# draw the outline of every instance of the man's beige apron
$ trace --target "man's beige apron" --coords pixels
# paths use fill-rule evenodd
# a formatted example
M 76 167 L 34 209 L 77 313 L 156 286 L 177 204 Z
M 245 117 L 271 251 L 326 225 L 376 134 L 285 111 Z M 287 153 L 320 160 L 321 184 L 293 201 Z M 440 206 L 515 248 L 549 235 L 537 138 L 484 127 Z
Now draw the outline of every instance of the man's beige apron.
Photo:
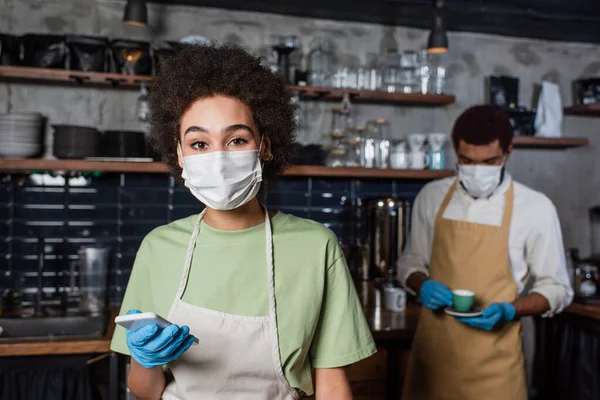
M 475 329 L 457 321 L 442 310 L 434 311 L 423 307 L 412 347 L 402 400 L 527 400 L 527 394 L 520 328 L 520 322 L 510 322 L 491 332 Z M 506 191 L 502 224 L 498 227 L 474 223 L 444 219 L 443 215 L 456 189 L 456 182 L 446 195 L 436 217 L 430 270 L 431 278 L 444 284 L 453 289 L 467 289 L 475 292 L 478 304 L 483 308 L 494 302 L 513 302 L 519 293 L 510 268 L 508 243 L 513 204 L 513 185 Z
M 184 355 L 168 366 L 175 379 L 168 383 L 163 394 L 163 400 L 293 400 L 298 398 L 296 391 L 290 386 L 283 372 L 280 360 L 275 300 L 272 236 L 269 214 L 265 209 L 265 219 L 267 266 L 265 273 L 269 288 L 269 316 L 246 316 L 229 314 L 189 304 L 181 300 L 186 287 L 191 266 L 193 253 L 204 212 L 197 219 L 189 245 L 179 288 L 168 315 L 168 320 L 179 325 L 189 325 L 191 333 L 199 340 L 199 344 L 192 345 Z

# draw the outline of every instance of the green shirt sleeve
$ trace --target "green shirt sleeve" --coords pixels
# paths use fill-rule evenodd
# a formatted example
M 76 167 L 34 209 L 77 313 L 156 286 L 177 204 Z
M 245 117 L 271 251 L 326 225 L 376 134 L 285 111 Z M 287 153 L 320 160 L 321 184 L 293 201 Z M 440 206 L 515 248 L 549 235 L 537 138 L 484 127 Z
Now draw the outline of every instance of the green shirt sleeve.
M 352 279 L 343 254 L 336 243 L 337 249 L 333 253 L 337 255 L 334 262 L 328 268 L 326 274 L 325 291 L 321 308 L 320 319 L 310 349 L 311 360 L 313 368 L 336 368 L 354 363 L 370 356 L 376 352 L 376 348 Z
M 149 249 L 145 241 L 143 241 L 137 253 L 119 314 L 124 316 L 129 310 L 136 309 L 145 312 L 153 310 L 153 303 L 152 294 L 150 288 L 149 265 L 148 261 L 150 258 Z M 117 324 L 112 339 L 110 349 L 116 352 L 123 354 L 130 355 L 128 347 L 126 343 L 126 329 Z

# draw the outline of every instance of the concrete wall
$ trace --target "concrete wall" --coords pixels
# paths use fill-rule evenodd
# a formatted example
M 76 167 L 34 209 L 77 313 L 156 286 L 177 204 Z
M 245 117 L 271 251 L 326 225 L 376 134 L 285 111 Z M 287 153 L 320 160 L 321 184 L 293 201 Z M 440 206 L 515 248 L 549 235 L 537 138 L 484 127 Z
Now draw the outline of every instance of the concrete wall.
M 334 40 L 337 59 L 358 65 L 374 59 L 385 49 L 396 46 L 399 50 L 424 48 L 427 38 L 427 31 L 406 28 L 299 18 L 275 15 L 178 6 L 150 5 L 151 30 L 122 25 L 123 1 L 99 0 L 0 0 L 0 31 L 18 34 L 30 32 L 91 34 L 119 38 L 132 38 L 150 40 L 177 40 L 189 34 L 198 34 L 224 42 L 234 42 L 260 54 L 265 54 L 270 34 L 294 34 L 302 37 L 304 54 L 308 53 L 312 39 L 319 36 Z M 449 78 L 448 91 L 456 95 L 457 103 L 445 108 L 422 108 L 379 106 L 356 106 L 358 120 L 374 117 L 383 117 L 391 120 L 393 136 L 399 137 L 412 132 L 449 131 L 454 120 L 466 107 L 485 102 L 484 77 L 493 74 L 506 74 L 521 78 L 521 104 L 531 106 L 534 88 L 543 79 L 550 79 L 560 84 L 564 104 L 571 104 L 570 82 L 574 79 L 585 76 L 600 76 L 600 45 L 565 43 L 461 33 L 450 33 L 451 50 L 448 56 Z M 589 148 L 561 151 L 517 150 L 508 167 L 516 179 L 547 194 L 557 206 L 561 218 L 566 246 L 579 246 L 585 255 L 589 250 L 588 206 L 600 204 L 600 144 L 597 119 L 566 117 L 565 134 L 569 136 L 588 136 L 592 142 Z M 134 115 L 137 92 L 68 88 L 23 84 L 0 84 L 0 111 L 38 111 L 47 115 L 52 123 L 65 123 L 95 125 L 102 129 L 142 129 Z M 330 104 L 310 103 L 306 106 L 313 115 L 309 131 L 299 139 L 303 142 L 325 142 L 330 120 L 328 111 Z

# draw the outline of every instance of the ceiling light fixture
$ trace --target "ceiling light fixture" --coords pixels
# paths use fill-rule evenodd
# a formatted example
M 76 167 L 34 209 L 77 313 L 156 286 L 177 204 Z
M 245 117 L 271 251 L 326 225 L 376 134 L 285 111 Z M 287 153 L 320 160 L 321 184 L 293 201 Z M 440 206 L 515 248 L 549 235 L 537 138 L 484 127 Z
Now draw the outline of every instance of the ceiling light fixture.
M 445 23 L 445 19 L 443 7 L 444 7 L 444 0 L 434 0 L 434 6 L 433 25 L 429 36 L 427 50 L 430 53 L 444 53 L 448 52 L 448 40 Z
M 128 0 L 125 9 L 123 20 L 124 23 L 129 25 L 147 27 L 147 23 L 148 15 L 146 2 L 143 0 Z

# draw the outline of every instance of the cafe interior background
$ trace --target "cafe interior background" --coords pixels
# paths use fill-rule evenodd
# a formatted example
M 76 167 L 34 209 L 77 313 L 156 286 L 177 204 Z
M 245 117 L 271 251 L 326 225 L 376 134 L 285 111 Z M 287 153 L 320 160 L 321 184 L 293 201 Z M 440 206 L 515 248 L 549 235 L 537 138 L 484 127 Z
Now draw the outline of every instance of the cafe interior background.
M 453 175 L 455 164 L 451 143 L 446 139 L 443 164 L 432 162 L 431 142 L 413 150 L 405 145 L 420 134 L 449 133 L 456 116 L 472 105 L 501 102 L 511 112 L 518 134 L 508 168 L 515 179 L 549 196 L 558 210 L 566 249 L 568 258 L 579 255 L 572 265 L 582 277 L 600 286 L 597 270 L 587 264 L 600 249 L 594 207 L 600 204 L 600 150 L 597 131 L 600 114 L 600 7 L 594 0 L 574 2 L 560 1 L 449 2 L 422 0 L 389 2 L 377 1 L 272 2 L 202 1 L 126 2 L 135 25 L 124 24 L 125 0 L 0 0 L 0 185 L 0 288 L 2 292 L 0 327 L 0 398 L 15 399 L 26 390 L 15 382 L 27 372 L 29 388 L 51 379 L 61 383 L 65 399 L 125 398 L 126 361 L 108 351 L 112 317 L 122 297 L 140 240 L 153 228 L 199 211 L 197 200 L 167 176 L 165 167 L 143 146 L 148 129 L 145 91 L 151 90 L 151 76 L 180 41 L 234 43 L 266 58 L 264 62 L 287 78 L 292 100 L 298 103 L 299 143 L 295 166 L 278 181 L 269 183 L 265 203 L 270 207 L 322 222 L 337 234 L 346 251 L 380 351 L 377 355 L 347 371 L 357 399 L 398 399 L 418 310 L 391 313 L 377 308 L 364 286 L 376 276 L 379 267 L 366 266 L 376 258 L 373 237 L 388 218 L 400 227 L 386 233 L 401 248 L 407 230 L 411 204 L 420 188 L 430 180 Z M 552 321 L 537 321 L 532 399 L 600 399 L 600 307 L 591 295 Z M 559 105 L 560 137 L 541 137 L 535 133 L 535 110 L 543 106 L 555 113 Z M 381 251 L 391 265 L 398 254 L 389 246 Z M 427 53 L 426 48 L 440 45 L 449 47 L 446 53 Z

